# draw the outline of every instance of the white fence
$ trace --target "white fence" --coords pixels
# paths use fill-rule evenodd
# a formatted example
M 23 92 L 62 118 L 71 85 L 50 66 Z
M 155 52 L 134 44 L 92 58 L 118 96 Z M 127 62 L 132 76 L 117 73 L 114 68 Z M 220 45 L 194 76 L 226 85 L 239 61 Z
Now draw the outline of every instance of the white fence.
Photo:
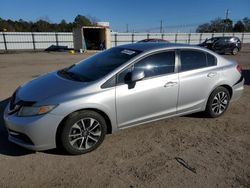
M 73 34 L 69 32 L 70 33 L 65 33 L 45 32 L 33 32 L 35 33 L 27 32 L 0 32 L 0 50 L 38 50 L 45 49 L 52 45 L 57 45 L 68 46 L 69 48 L 73 48 Z
M 112 33 L 111 40 L 112 47 L 113 46 L 118 46 L 124 44 L 132 43 L 145 39 L 153 38 L 162 39 L 166 40 L 173 43 L 177 43 L 196 44 L 200 43 L 203 41 L 207 38 L 209 38 L 219 36 L 233 36 L 237 37 L 244 43 L 250 43 L 250 33 Z
M 33 32 L 35 33 L 29 32 L 0 32 L 0 49 L 5 51 L 10 50 L 40 50 L 45 49 L 52 45 L 57 45 L 68 46 L 68 48 L 73 48 L 73 34 L 70 32 L 65 33 L 59 32 L 61 33 L 51 32 Z M 240 38 L 243 43 L 250 43 L 250 33 L 111 33 L 111 45 L 116 46 L 124 44 L 133 43 L 137 42 L 137 41 L 149 38 L 158 38 L 167 40 L 171 42 L 178 43 L 197 44 L 203 41 L 207 38 L 219 36 L 235 36 Z

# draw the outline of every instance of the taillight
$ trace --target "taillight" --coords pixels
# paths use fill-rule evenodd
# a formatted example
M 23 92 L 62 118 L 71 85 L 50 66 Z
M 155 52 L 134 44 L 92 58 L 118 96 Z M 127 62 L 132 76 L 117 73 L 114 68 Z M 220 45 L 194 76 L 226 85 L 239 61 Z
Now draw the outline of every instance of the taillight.
M 238 64 L 236 68 L 241 75 L 242 72 L 242 67 L 239 65 Z

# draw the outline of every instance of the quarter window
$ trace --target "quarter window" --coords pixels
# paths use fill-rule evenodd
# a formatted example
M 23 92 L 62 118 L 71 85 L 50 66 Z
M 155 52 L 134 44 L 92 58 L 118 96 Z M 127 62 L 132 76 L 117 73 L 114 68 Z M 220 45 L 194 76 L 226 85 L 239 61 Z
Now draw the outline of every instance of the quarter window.
M 216 58 L 212 55 L 208 53 L 206 54 L 207 56 L 207 66 L 213 66 L 217 64 L 217 62 Z

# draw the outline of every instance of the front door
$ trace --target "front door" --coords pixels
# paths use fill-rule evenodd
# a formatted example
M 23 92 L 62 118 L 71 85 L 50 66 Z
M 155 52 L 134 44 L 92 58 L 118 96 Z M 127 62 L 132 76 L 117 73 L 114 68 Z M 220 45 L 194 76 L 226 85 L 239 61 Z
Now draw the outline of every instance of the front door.
M 175 72 L 175 51 L 166 51 L 168 52 L 163 52 L 149 55 L 133 65 L 132 65 L 120 73 L 117 77 L 116 95 L 116 99 L 117 117 L 118 127 L 123 127 L 141 123 L 147 121 L 154 119 L 158 119 L 168 115 L 176 114 L 176 109 L 178 94 L 178 73 Z M 124 83 L 124 79 L 127 73 L 134 70 L 143 70 L 145 74 L 145 78 L 133 84 L 133 86 Z

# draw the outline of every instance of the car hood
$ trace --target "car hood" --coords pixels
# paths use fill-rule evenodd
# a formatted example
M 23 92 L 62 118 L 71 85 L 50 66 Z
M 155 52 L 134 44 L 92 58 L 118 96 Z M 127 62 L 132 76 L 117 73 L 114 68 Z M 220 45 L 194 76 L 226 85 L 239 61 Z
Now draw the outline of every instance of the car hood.
M 37 102 L 48 99 L 48 98 L 63 94 L 64 95 L 71 92 L 82 89 L 90 83 L 86 82 L 79 82 L 63 78 L 56 73 L 58 72 L 53 72 L 37 78 L 27 83 L 20 88 L 17 93 L 16 96 L 19 100 L 28 101 L 32 101 Z
M 199 46 L 205 46 L 207 44 L 204 42 L 197 44 Z

